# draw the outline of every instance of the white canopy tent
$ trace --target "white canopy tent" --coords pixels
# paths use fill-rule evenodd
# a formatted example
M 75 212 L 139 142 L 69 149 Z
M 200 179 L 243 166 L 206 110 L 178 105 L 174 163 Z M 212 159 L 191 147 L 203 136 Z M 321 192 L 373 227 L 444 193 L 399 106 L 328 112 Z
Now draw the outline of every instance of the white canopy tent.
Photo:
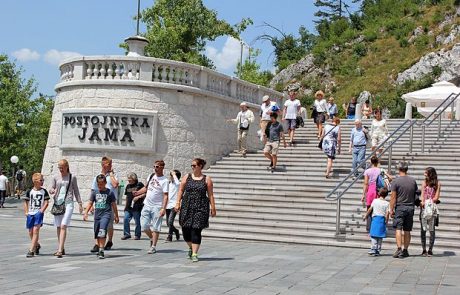
M 430 87 L 401 95 L 406 102 L 410 103 L 414 106 L 417 107 L 417 111 L 424 116 L 428 116 L 432 112 L 452 93 L 456 94 L 460 94 L 460 88 L 454 84 L 446 81 L 443 81 L 432 84 L 432 87 Z M 450 108 L 446 110 L 447 114 L 443 117 L 450 117 Z

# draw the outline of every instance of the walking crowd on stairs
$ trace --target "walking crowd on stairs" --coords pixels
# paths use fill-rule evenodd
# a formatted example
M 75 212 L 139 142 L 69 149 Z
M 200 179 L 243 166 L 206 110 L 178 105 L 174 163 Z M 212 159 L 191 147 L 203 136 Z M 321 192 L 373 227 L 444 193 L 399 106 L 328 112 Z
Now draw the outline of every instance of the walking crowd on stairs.
M 388 135 L 388 128 L 379 108 L 375 109 L 370 133 L 359 118 L 355 118 L 356 98 L 346 105 L 346 117 L 354 120 L 355 125 L 350 134 L 349 152 L 352 156 L 353 182 L 359 175 L 364 175 L 362 201 L 367 210 L 362 219 L 367 221 L 366 228 L 371 241 L 370 255 L 379 256 L 382 250 L 382 243 L 387 234 L 387 225 L 391 217 L 396 234 L 396 250 L 392 257 L 399 258 L 408 257 L 415 206 L 420 206 L 419 217 L 421 228 L 422 256 L 432 256 L 435 239 L 435 228 L 438 224 L 441 184 L 433 167 L 426 168 L 420 194 L 415 179 L 408 175 L 409 163 L 401 161 L 398 165 L 398 175 L 394 176 L 379 167 L 381 151 L 374 151 Z M 143 231 L 148 237 L 148 254 L 156 254 L 164 216 L 168 228 L 166 242 L 180 239 L 180 230 L 174 226 L 176 214 L 179 214 L 179 223 L 188 251 L 187 257 L 193 262 L 199 262 L 198 254 L 202 240 L 202 231 L 209 226 L 209 217 L 216 217 L 216 208 L 211 177 L 202 173 L 207 163 L 202 158 L 196 158 L 191 161 L 191 172 L 182 177 L 180 170 L 171 170 L 165 174 L 166 163 L 162 160 L 155 160 L 152 173 L 142 183 L 135 172 L 127 174 L 128 184 L 125 191 L 122 240 L 132 239 L 130 224 L 133 218 L 135 223 L 134 240 L 140 240 Z M 114 224 L 120 220 L 117 204 L 121 198 L 118 194 L 119 177 L 114 171 L 111 157 L 104 156 L 101 160 L 101 173 L 94 177 L 89 202 L 84 206 L 80 195 L 77 177 L 70 172 L 68 160 L 62 159 L 58 162 L 59 174 L 54 177 L 49 191 L 43 187 L 43 176 L 39 173 L 32 174 L 33 188 L 27 190 L 24 199 L 24 211 L 31 244 L 26 256 L 33 257 L 40 253 L 39 233 L 43 223 L 43 217 L 51 199 L 51 209 L 57 234 L 57 250 L 53 255 L 62 259 L 66 254 L 65 241 L 76 201 L 85 222 L 92 213 L 94 217 L 93 237 L 96 243 L 89 252 L 96 253 L 99 259 L 105 259 L 105 252 L 114 248 Z M 271 172 L 276 171 L 281 139 L 285 148 L 296 148 L 295 129 L 302 126 L 301 103 L 296 97 L 301 85 L 293 84 L 287 88 L 289 99 L 285 101 L 282 109 L 267 95 L 262 98 L 259 135 L 264 144 L 263 154 L 270 162 L 268 167 Z M 316 91 L 312 117 L 317 129 L 318 146 L 327 157 L 325 178 L 331 179 L 335 157 L 341 154 L 342 134 L 337 108 L 332 97 L 326 103 L 324 91 Z M 237 117 L 226 120 L 237 125 L 238 152 L 245 158 L 248 151 L 247 140 L 249 129 L 255 118 L 247 103 L 242 101 Z M 370 160 L 370 168 L 364 162 L 369 141 L 375 154 Z M 7 182 L 0 174 L 0 198 Z M 428 230 L 430 236 L 428 246 L 425 238 Z M 372 112 L 371 106 L 367 104 L 368 117 Z M 288 143 L 285 137 L 286 131 L 289 137 Z M 287 123 L 287 130 L 283 126 L 282 122 Z M 390 201 L 385 200 L 390 193 Z M 358 168 L 364 168 L 361 174 Z

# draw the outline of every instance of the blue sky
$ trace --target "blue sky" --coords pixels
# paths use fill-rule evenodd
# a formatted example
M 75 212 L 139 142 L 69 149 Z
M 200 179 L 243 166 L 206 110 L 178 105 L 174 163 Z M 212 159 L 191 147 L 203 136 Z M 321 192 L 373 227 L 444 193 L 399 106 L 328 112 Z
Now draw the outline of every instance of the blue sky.
M 0 19 L 0 53 L 6 54 L 24 69 L 24 77 L 28 78 L 34 76 L 38 84 L 38 91 L 48 95 L 54 95 L 54 88 L 59 76 L 58 64 L 63 58 L 74 55 L 123 55 L 124 51 L 118 46 L 125 38 L 135 34 L 136 24 L 133 18 L 137 9 L 137 0 L 0 0 L 3 15 Z M 243 41 L 263 51 L 258 60 L 263 69 L 273 70 L 273 61 L 272 48 L 269 42 L 254 42 L 255 37 L 265 33 L 276 34 L 276 32 L 262 25 L 265 21 L 287 33 L 297 34 L 300 25 L 306 26 L 310 31 L 314 30 L 313 15 L 316 10 L 312 0 L 203 0 L 206 6 L 218 12 L 218 17 L 232 24 L 239 22 L 244 17 L 249 17 L 255 22 L 242 35 Z M 214 62 L 218 71 L 232 76 L 240 54 L 240 46 L 237 41 L 226 37 L 222 37 L 208 45 L 206 52 Z M 141 0 L 141 8 L 153 6 L 153 0 Z M 141 32 L 145 31 L 145 26 L 141 25 Z

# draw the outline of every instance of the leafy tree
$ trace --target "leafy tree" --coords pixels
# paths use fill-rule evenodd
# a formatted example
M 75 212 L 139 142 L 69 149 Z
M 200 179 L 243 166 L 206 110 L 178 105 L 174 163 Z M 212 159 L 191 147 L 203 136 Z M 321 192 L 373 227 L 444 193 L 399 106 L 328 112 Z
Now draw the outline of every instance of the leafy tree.
M 42 164 L 44 150 L 45 150 L 54 102 L 52 98 L 44 96 L 40 94 L 38 98 L 33 99 L 32 97 L 35 92 L 36 88 L 35 82 L 33 78 L 25 80 L 21 77 L 23 70 L 19 68 L 4 55 L 0 55 L 0 141 L 2 144 L 0 151 L 0 161 L 4 169 L 10 170 L 10 156 L 17 155 L 20 160 L 20 164 L 24 166 L 27 171 L 40 171 Z
M 260 50 L 250 50 L 249 54 L 249 58 L 245 60 L 242 66 L 242 68 L 238 62 L 237 71 L 235 71 L 235 75 L 241 79 L 252 83 L 264 86 L 269 86 L 269 82 L 273 77 L 273 75 L 269 70 L 263 71 L 260 70 L 260 65 L 256 61 L 256 57 L 260 54 Z
M 227 35 L 239 38 L 238 33 L 245 29 L 248 24 L 244 19 L 237 27 L 233 27 L 225 21 L 217 18 L 217 12 L 209 9 L 205 7 L 201 0 L 157 0 L 153 6 L 144 10 L 141 15 L 141 19 L 147 25 L 147 31 L 145 37 L 149 40 L 149 44 L 145 49 L 147 55 L 160 58 L 175 60 L 197 64 L 213 68 L 212 60 L 205 56 L 204 51 L 207 41 L 213 41 L 218 37 Z

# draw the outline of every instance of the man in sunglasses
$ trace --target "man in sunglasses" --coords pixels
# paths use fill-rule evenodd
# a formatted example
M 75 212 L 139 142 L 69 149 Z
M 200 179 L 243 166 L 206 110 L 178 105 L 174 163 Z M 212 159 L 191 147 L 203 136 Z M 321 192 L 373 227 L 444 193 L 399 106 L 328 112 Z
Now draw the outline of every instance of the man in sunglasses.
M 156 245 L 159 238 L 163 216 L 165 215 L 166 210 L 166 206 L 168 202 L 168 186 L 169 182 L 166 176 L 164 176 L 164 170 L 165 164 L 163 160 L 159 160 L 154 162 L 154 173 L 150 174 L 146 183 L 146 186 L 133 193 L 135 197 L 146 193 L 146 196 L 144 200 L 144 206 L 141 212 L 141 224 L 144 231 L 150 239 L 150 248 L 147 254 L 152 254 L 156 253 Z

